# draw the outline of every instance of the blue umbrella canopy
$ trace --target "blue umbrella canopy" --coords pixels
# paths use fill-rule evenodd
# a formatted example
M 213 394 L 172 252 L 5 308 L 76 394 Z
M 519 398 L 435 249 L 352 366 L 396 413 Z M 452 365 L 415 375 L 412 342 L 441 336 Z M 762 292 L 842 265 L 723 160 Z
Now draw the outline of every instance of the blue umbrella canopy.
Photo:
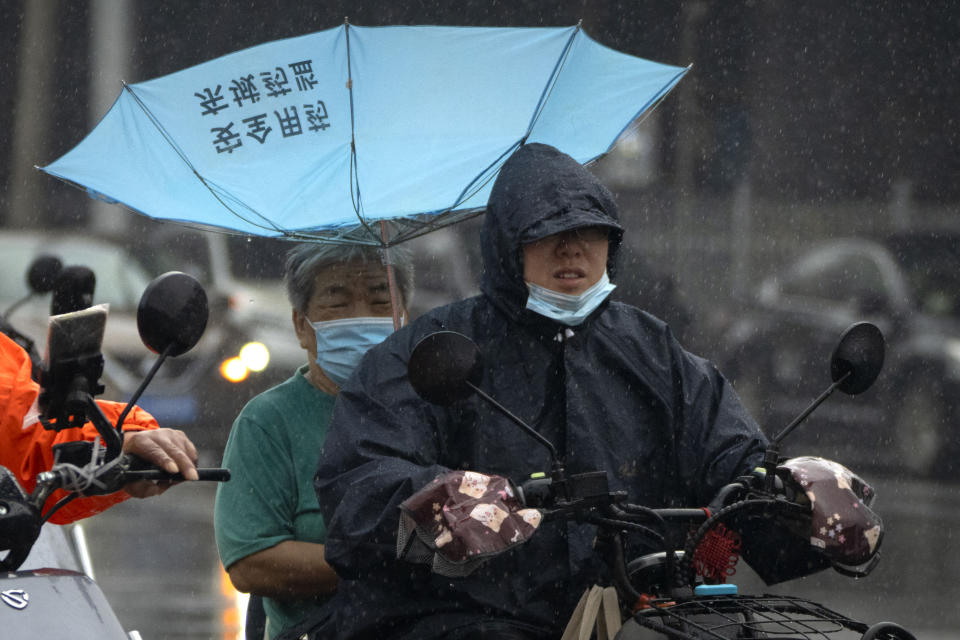
M 80 144 L 41 170 L 87 190 L 89 194 L 154 218 L 248 234 L 304 240 L 392 245 L 482 212 L 498 169 L 514 149 L 527 142 L 542 142 L 559 148 L 584 164 L 607 153 L 621 133 L 663 98 L 688 70 L 619 53 L 592 40 L 581 28 L 503 28 L 415 26 L 361 27 L 345 24 L 337 28 L 255 46 L 152 80 L 125 86 L 107 114 Z

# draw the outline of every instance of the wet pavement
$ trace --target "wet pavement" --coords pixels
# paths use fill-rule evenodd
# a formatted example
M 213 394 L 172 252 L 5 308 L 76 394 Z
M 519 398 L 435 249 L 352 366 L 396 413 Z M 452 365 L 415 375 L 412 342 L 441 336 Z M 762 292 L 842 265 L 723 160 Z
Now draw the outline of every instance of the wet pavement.
M 238 622 L 233 592 L 224 589 L 212 531 L 214 484 L 202 483 L 175 487 L 159 498 L 128 501 L 87 522 L 86 529 L 97 579 L 126 629 L 138 629 L 145 640 L 196 640 L 237 638 Z M 921 640 L 955 638 L 960 627 L 960 555 L 957 551 L 960 532 L 960 485 L 942 485 L 899 478 L 879 478 L 866 475 L 878 491 L 876 510 L 883 516 L 886 528 L 882 561 L 869 577 L 855 581 L 828 570 L 812 577 L 765 589 L 742 565 L 736 579 L 742 592 L 759 591 L 805 596 L 852 617 L 870 621 L 892 620 L 911 628 Z
M 129 500 L 89 520 L 85 525 L 96 580 L 112 605 L 125 629 L 139 631 L 144 640 L 189 640 L 238 638 L 238 614 L 232 589 L 224 591 L 223 574 L 216 551 L 212 522 L 213 504 L 216 487 L 214 483 L 197 483 L 170 488 L 163 496 L 146 500 Z

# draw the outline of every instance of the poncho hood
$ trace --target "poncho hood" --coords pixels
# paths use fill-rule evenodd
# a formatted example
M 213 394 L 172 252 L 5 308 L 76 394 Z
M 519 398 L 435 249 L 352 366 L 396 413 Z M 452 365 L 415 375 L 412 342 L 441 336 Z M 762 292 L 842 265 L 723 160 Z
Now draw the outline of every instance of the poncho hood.
M 610 230 L 610 244 L 607 270 L 610 278 L 614 279 L 616 257 L 623 235 L 614 198 L 608 189 L 591 173 L 570 156 L 548 145 L 532 143 L 521 147 L 505 162 L 491 191 L 481 233 L 483 272 L 480 289 L 511 317 L 516 318 L 525 306 L 528 292 L 524 282 L 521 246 L 559 232 L 586 226 L 607 226 Z

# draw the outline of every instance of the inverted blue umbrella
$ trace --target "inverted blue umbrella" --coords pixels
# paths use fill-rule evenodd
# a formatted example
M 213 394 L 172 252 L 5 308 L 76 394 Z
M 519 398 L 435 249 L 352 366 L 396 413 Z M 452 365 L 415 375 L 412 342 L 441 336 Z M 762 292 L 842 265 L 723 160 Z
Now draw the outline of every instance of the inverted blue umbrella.
M 359 27 L 346 24 L 337 28 L 255 46 L 152 80 L 125 86 L 107 114 L 81 143 L 41 170 L 87 190 L 92 197 L 116 203 L 148 217 L 247 234 L 303 240 L 358 243 L 387 247 L 482 212 L 499 167 L 520 144 L 539 141 L 559 148 L 584 164 L 608 152 L 620 134 L 664 97 L 688 70 L 616 52 L 595 42 L 579 28 L 501 28 L 417 26 Z
M 80 144 L 41 170 L 86 189 L 92 196 L 119 204 L 150 217 L 256 235 L 371 244 L 395 244 L 482 211 L 499 167 L 512 151 L 525 142 L 549 143 L 586 164 L 607 152 L 624 129 L 657 103 L 687 70 L 623 54 L 594 42 L 581 28 L 499 28 L 415 26 L 361 27 L 345 24 L 337 28 L 255 46 L 152 80 L 125 86 L 109 112 Z

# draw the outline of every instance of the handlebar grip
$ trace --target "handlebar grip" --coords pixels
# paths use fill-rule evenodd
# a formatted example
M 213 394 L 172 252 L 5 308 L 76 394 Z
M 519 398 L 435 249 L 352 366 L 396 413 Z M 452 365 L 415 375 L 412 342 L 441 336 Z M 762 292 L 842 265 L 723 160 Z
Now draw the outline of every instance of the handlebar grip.
M 225 482 L 230 480 L 231 476 L 230 470 L 226 468 L 202 468 L 198 470 L 199 481 L 208 481 Z
M 551 503 L 554 499 L 552 492 L 552 480 L 547 477 L 534 477 L 524 482 L 517 487 L 520 501 L 525 507 L 531 507 L 535 508 L 544 507 Z
M 128 482 L 140 480 L 153 480 L 184 481 L 183 475 L 179 473 L 173 474 L 157 469 L 150 469 L 148 470 L 132 470 L 124 472 L 124 481 Z M 230 480 L 230 473 L 229 469 L 223 468 L 198 468 L 198 481 L 206 481 L 225 482 Z

